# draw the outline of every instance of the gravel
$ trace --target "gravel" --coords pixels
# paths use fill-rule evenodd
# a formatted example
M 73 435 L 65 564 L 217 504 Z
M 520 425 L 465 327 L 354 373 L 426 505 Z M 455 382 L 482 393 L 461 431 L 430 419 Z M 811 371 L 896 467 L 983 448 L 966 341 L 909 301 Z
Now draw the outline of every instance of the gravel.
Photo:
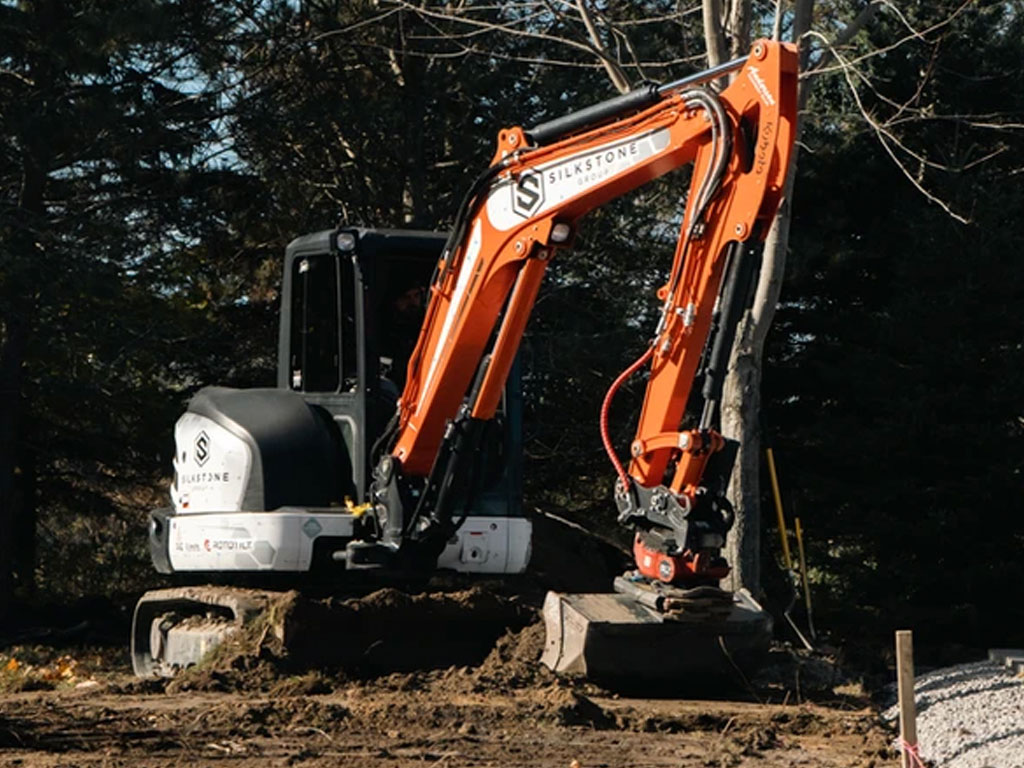
M 921 676 L 916 680 L 917 732 L 920 756 L 934 768 L 1024 768 L 1024 678 L 1001 663 L 986 661 L 943 668 Z M 884 719 L 897 723 L 898 717 L 894 690 L 892 706 L 883 713 Z

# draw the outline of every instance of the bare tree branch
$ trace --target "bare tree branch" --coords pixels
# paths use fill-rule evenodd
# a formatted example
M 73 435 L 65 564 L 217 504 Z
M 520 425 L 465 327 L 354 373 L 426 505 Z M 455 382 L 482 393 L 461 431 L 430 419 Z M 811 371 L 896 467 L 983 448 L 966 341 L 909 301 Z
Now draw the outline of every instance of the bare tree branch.
M 632 66 L 636 68 L 642 80 L 649 80 L 644 70 L 644 64 L 640 62 L 638 54 L 629 35 L 622 29 L 622 25 L 609 19 L 606 13 L 598 12 L 603 22 L 608 28 L 612 35 L 624 45 L 630 56 Z
M 608 54 L 602 42 L 587 6 L 586 0 L 578 0 L 577 8 L 592 43 L 599 53 L 601 62 L 613 85 L 620 93 L 625 93 L 631 88 L 621 69 Z
M 901 38 L 890 45 L 875 49 L 870 52 L 849 60 L 846 65 L 855 65 L 863 61 L 889 52 L 912 40 L 923 39 L 925 35 L 949 25 L 970 5 L 973 4 L 974 0 L 966 0 L 949 16 L 933 25 L 922 32 L 915 32 Z M 810 77 L 844 70 L 845 66 L 828 67 L 823 64 L 801 74 L 802 78 Z M 848 42 L 859 29 L 853 29 L 846 42 L 840 42 L 841 38 L 845 36 L 842 32 L 834 41 L 829 41 L 818 33 L 805 33 L 820 37 L 826 42 L 826 51 L 832 50 Z M 879 0 L 873 0 L 872 5 L 876 4 Z M 856 18 L 850 26 L 856 23 Z
M 883 124 L 876 120 L 864 104 L 853 77 L 854 74 L 863 79 L 863 75 L 857 71 L 851 62 L 846 61 L 838 51 L 832 48 L 831 53 L 836 59 L 847 83 L 851 94 L 864 120 L 874 131 L 881 145 L 903 174 L 924 197 L 938 206 L 954 219 L 964 224 L 970 223 L 968 219 L 957 213 L 944 201 L 926 189 L 918 178 L 906 166 L 896 152 L 894 147 L 922 163 L 931 165 L 929 161 L 911 150 L 890 130 Z M 808 31 L 806 35 L 820 38 L 825 46 L 831 48 L 831 41 L 815 31 Z
M 314 42 L 331 37 L 342 35 L 346 35 L 359 28 L 377 23 L 399 12 L 401 8 L 392 8 L 373 17 L 365 19 L 342 28 L 335 30 L 330 30 L 319 34 L 310 39 Z

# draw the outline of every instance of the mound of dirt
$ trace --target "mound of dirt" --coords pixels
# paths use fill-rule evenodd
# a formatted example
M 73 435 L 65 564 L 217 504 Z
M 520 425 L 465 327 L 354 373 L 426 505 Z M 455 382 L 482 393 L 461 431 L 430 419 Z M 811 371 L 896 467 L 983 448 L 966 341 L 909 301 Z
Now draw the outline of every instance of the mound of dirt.
M 480 586 L 452 593 L 409 594 L 392 588 L 379 590 L 363 598 L 346 600 L 299 601 L 284 622 L 284 642 L 290 657 L 308 665 L 337 667 L 359 674 L 375 675 L 393 671 L 409 671 L 479 663 L 507 629 L 520 627 L 535 619 L 535 611 L 514 598 L 503 597 Z
M 224 691 L 241 690 L 274 691 L 284 677 L 293 680 L 288 690 L 318 692 L 346 680 L 374 678 L 393 673 L 421 672 L 455 666 L 477 665 L 495 650 L 495 642 L 504 634 L 536 620 L 536 611 L 515 598 L 498 595 L 480 586 L 453 592 L 408 593 L 392 588 L 381 589 L 363 597 L 343 600 L 332 598 L 316 599 L 289 592 L 270 597 L 263 614 L 214 650 L 199 666 L 183 672 L 168 685 L 169 692 L 192 690 Z
M 539 663 L 545 640 L 545 630 L 543 622 L 539 621 L 518 630 L 510 630 L 497 641 L 491 651 L 483 661 L 474 671 L 474 677 L 480 684 L 508 688 L 515 688 L 536 685 L 542 682 L 549 682 L 555 679 L 554 675 Z

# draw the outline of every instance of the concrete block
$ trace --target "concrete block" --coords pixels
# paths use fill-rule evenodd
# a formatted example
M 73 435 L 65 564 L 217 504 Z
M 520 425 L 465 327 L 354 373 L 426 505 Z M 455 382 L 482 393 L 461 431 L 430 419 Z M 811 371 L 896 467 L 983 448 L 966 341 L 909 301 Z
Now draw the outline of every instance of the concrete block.
M 1019 665 L 1024 665 L 1024 649 L 1002 648 L 996 648 L 988 650 L 988 656 L 989 660 L 1008 667 L 1013 668 Z

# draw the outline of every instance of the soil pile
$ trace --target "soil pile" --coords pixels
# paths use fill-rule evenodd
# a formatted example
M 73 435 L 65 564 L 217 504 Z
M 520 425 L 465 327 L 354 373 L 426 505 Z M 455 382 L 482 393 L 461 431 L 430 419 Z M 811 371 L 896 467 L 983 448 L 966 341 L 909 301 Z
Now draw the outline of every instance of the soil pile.
M 274 595 L 263 614 L 213 651 L 199 666 L 185 671 L 169 684 L 169 691 L 206 690 L 275 690 L 282 677 L 289 677 L 295 692 L 316 693 L 341 681 L 380 677 L 392 673 L 408 673 L 479 664 L 496 649 L 496 641 L 511 628 L 515 630 L 536 619 L 536 611 L 515 598 L 498 595 L 480 586 L 449 593 L 439 592 L 411 594 L 387 587 L 357 599 L 313 599 L 291 592 Z
M 545 641 L 545 628 L 542 621 L 538 621 L 519 630 L 510 630 L 495 643 L 493 649 L 474 671 L 474 677 L 480 685 L 508 688 L 518 688 L 551 682 L 557 678 L 539 662 Z

